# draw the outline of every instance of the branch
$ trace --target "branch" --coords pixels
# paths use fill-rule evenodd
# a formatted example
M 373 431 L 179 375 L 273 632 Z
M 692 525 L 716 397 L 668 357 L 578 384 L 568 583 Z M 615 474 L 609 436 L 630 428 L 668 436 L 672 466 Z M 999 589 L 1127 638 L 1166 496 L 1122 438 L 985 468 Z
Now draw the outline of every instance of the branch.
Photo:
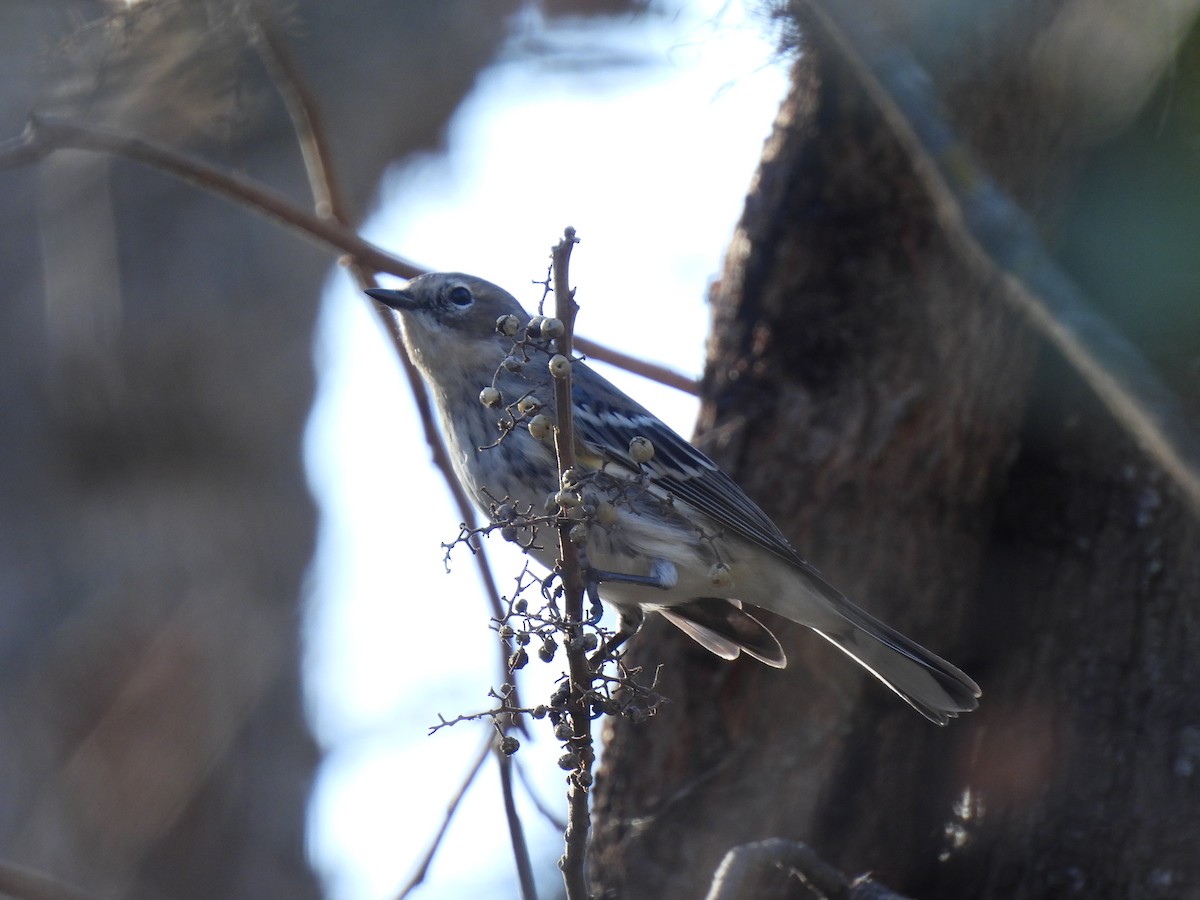
M 551 827 L 557 831 L 565 832 L 568 824 L 552 809 L 548 805 L 532 782 L 529 774 L 518 758 L 514 755 L 513 759 L 517 774 L 530 800 L 538 811 Z
M 697 380 L 664 366 L 646 361 L 610 348 L 585 338 L 576 336 L 574 340 L 575 348 L 590 358 L 604 362 L 645 378 L 665 385 L 694 396 L 700 396 L 700 386 Z
M 238 6 L 245 29 L 282 101 L 295 131 L 313 198 L 316 216 L 323 219 L 332 219 L 348 227 L 352 219 L 345 204 L 331 164 L 332 155 L 321 124 L 320 110 L 286 47 L 271 25 L 260 16 L 255 5 L 249 3 Z
M 735 847 L 727 852 L 716 872 L 705 900 L 756 900 L 763 897 L 793 896 L 794 892 L 787 887 L 798 880 L 806 886 L 813 896 L 826 900 L 907 900 L 868 878 L 858 878 L 852 882 L 840 871 L 826 862 L 806 844 L 780 838 L 772 838 Z
M 522 900 L 538 900 L 532 867 L 520 817 L 515 804 L 512 773 L 513 762 L 512 757 L 499 750 L 494 750 L 493 754 L 496 759 L 499 769 L 505 814 L 517 868 Z
M 560 555 L 559 571 L 565 596 L 564 607 L 568 639 L 566 643 L 570 680 L 570 695 L 568 706 L 572 729 L 571 746 L 576 764 L 568 780 L 568 823 L 565 836 L 566 846 L 561 863 L 568 900 L 587 900 L 586 856 L 590 826 L 588 791 L 592 781 L 591 769 L 594 759 L 591 730 L 591 703 L 589 699 L 593 673 L 583 643 L 583 600 L 584 588 L 578 549 L 570 539 L 569 533 L 574 524 L 563 511 L 559 529 Z M 569 261 L 572 248 L 578 240 L 572 227 L 568 227 L 552 252 L 556 316 L 563 324 L 563 334 L 555 339 L 556 352 L 569 361 L 572 357 L 572 342 L 577 305 L 569 285 Z M 571 372 L 568 364 L 563 372 L 554 374 L 556 424 L 554 438 L 560 475 L 575 466 L 575 447 Z
M 170 174 L 189 184 L 205 189 L 286 227 L 290 231 L 335 251 L 350 255 L 357 264 L 406 278 L 414 277 L 423 271 L 410 262 L 392 255 L 358 236 L 352 229 L 305 212 L 274 191 L 252 182 L 226 173 L 198 159 L 148 141 L 86 124 L 50 117 L 32 116 L 22 135 L 0 143 L 0 169 L 39 161 L 59 149 L 75 149 L 113 154 Z
M 802 0 L 813 20 L 844 59 L 904 149 L 934 208 L 935 216 L 964 259 L 976 267 L 982 279 L 999 281 L 1010 304 L 1027 317 L 1037 331 L 1062 353 L 1122 427 L 1180 488 L 1196 513 L 1200 513 L 1200 440 L 1179 402 L 1132 343 L 1095 310 L 1092 303 L 1047 253 L 1032 221 L 988 176 L 946 119 L 926 73 L 901 48 L 889 43 L 850 0 Z
M 413 875 L 396 896 L 396 900 L 403 900 L 417 887 L 423 882 L 459 805 L 492 749 L 494 744 L 494 736 L 490 731 L 470 769 L 450 801 L 439 827 Z

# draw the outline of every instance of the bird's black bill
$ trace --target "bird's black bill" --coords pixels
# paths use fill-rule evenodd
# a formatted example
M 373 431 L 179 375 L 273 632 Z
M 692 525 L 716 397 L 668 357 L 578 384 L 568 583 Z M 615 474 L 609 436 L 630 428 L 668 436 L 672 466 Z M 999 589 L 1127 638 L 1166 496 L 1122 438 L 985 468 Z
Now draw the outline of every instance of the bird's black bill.
M 405 290 L 372 288 L 365 290 L 365 293 L 381 303 L 391 308 L 399 310 L 411 310 L 417 307 L 417 302 L 413 296 Z

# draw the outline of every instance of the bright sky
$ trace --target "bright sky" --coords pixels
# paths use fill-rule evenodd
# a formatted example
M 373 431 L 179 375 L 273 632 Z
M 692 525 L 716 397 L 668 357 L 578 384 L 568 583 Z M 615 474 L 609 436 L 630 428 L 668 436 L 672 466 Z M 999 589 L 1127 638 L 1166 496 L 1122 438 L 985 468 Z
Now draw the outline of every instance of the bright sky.
M 546 26 L 534 17 L 519 19 L 502 62 L 484 74 L 451 123 L 446 153 L 412 161 L 390 173 L 381 186 L 381 209 L 366 228 L 366 237 L 430 268 L 469 271 L 505 286 L 529 307 L 537 303 L 551 245 L 570 223 L 582 239 L 571 260 L 583 335 L 694 375 L 702 368 L 708 313 L 703 301 L 741 211 L 743 199 L 785 87 L 786 62 L 778 61 L 765 22 L 746 20 L 740 6 L 715 0 L 673 1 L 666 13 L 629 23 Z M 322 378 L 306 446 L 311 481 L 322 510 L 322 528 L 310 582 L 305 675 L 312 724 L 327 755 L 311 807 L 310 851 L 333 900 L 383 900 L 408 880 L 483 739 L 483 726 L 468 723 L 426 735 L 437 719 L 491 707 L 485 692 L 495 683 L 497 643 L 471 560 L 460 552 L 446 575 L 439 544 L 455 536 L 458 517 L 429 458 L 397 362 L 369 307 L 343 272 L 331 275 L 315 351 Z M 415 898 L 518 897 L 494 765 L 488 764 L 462 806 L 425 884 Z M 563 815 L 565 780 L 553 762 L 561 751 L 543 721 L 540 735 L 517 754 L 544 802 Z M 669 389 L 599 367 L 686 436 L 692 429 L 696 402 Z M 547 896 L 558 890 L 561 836 L 521 797 L 532 852 Z M 533 659 L 520 682 L 528 703 L 547 698 L 559 671 Z M 523 564 L 509 547 L 494 548 L 493 566 L 504 592 Z M 601 71 L 570 65 L 581 58 L 612 61 Z M 535 42 L 553 51 L 533 58 L 526 49 Z

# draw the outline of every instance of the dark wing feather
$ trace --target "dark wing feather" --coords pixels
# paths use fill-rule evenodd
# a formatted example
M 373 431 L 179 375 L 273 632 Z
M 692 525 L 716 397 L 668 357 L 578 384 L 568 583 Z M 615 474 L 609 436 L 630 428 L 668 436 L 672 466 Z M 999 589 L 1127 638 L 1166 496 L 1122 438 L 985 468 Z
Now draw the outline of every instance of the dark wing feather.
M 778 528 L 738 486 L 708 458 L 643 407 L 607 381 L 580 363 L 574 369 L 575 420 L 579 438 L 601 457 L 631 471 L 638 471 L 638 466 L 629 456 L 628 446 L 633 437 L 642 436 L 650 440 L 656 450 L 653 459 L 642 466 L 664 492 L 685 502 L 731 531 L 794 564 L 811 571 Z

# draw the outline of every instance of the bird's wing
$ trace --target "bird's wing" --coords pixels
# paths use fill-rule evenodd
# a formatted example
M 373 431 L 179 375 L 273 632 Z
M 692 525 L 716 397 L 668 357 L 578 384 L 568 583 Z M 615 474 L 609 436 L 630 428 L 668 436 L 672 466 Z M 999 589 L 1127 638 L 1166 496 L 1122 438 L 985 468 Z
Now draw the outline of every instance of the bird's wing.
M 633 437 L 641 436 L 650 440 L 654 448 L 654 457 L 640 467 L 664 493 L 679 499 L 729 530 L 802 568 L 810 569 L 774 523 L 719 467 L 655 416 L 607 381 L 580 363 L 574 369 L 575 420 L 579 438 L 607 462 L 633 472 L 639 471 L 639 465 L 629 457 L 629 444 Z

